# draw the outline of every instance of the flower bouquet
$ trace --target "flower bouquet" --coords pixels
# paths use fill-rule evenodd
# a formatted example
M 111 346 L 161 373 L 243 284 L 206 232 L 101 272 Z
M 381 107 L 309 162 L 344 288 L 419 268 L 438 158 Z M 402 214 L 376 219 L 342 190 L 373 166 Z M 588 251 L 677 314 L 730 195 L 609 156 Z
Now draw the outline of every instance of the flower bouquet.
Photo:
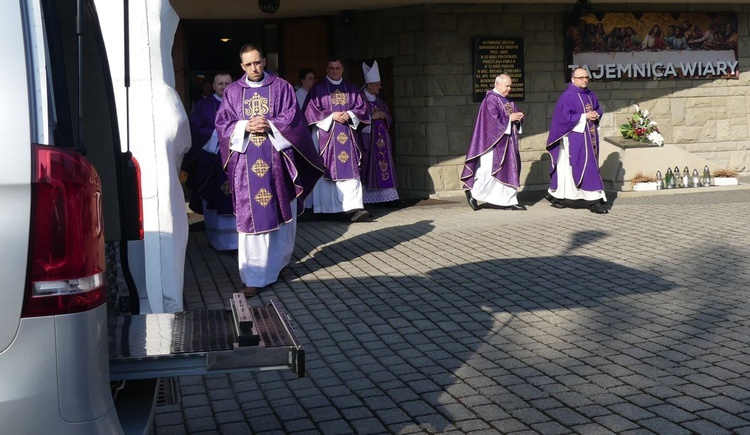
M 664 145 L 664 139 L 658 130 L 657 123 L 649 118 L 649 110 L 642 111 L 637 103 L 633 106 L 635 110 L 632 118 L 628 118 L 628 122 L 620 126 L 620 131 L 623 137 L 641 142 L 650 143 L 659 146 Z

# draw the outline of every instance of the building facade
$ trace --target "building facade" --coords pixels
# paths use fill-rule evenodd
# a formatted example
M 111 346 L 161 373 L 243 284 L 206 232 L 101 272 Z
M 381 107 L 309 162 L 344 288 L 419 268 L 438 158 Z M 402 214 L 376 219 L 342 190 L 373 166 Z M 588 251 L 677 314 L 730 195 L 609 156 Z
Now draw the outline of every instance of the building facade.
M 472 97 L 472 38 L 479 36 L 522 37 L 523 41 L 525 99 L 516 103 L 526 116 L 520 145 L 523 164 L 522 179 L 525 188 L 545 188 L 549 180 L 549 158 L 545 151 L 548 127 L 556 100 L 566 85 L 565 33 L 566 15 L 571 12 L 571 5 L 436 5 L 414 6 L 357 14 L 354 26 L 338 25 L 335 41 L 345 41 L 337 47 L 345 58 L 378 57 L 392 58 L 393 83 L 384 83 L 384 87 L 393 86 L 397 138 L 395 142 L 400 186 L 411 194 L 452 197 L 460 193 L 459 176 L 479 105 Z M 600 127 L 600 137 L 620 136 L 619 125 L 627 121 L 636 103 L 650 112 L 668 143 L 685 150 L 721 167 L 748 174 L 750 159 L 750 54 L 748 28 L 750 7 L 743 5 L 640 4 L 598 6 L 597 11 L 732 12 L 737 14 L 739 79 L 626 80 L 592 81 L 589 87 L 595 91 L 605 111 Z M 670 167 L 681 162 L 665 162 L 664 168 Z M 601 163 L 608 156 L 600 156 Z

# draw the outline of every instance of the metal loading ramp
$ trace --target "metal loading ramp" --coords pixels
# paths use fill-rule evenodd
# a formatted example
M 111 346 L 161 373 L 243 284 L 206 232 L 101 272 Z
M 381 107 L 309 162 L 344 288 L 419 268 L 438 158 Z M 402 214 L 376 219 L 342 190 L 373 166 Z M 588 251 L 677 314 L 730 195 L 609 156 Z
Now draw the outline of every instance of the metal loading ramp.
M 109 319 L 110 380 L 115 381 L 258 370 L 290 370 L 300 377 L 304 376 L 304 352 L 287 314 L 277 306 L 273 299 L 268 306 L 248 307 L 244 294 L 236 293 L 232 297 L 229 310 L 200 310 L 175 313 L 120 316 Z

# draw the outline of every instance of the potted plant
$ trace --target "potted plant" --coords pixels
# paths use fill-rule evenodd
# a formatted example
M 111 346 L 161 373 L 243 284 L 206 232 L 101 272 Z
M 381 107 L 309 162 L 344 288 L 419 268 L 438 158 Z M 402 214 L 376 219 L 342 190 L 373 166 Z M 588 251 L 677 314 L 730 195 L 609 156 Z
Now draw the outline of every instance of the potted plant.
M 738 185 L 737 172 L 733 170 L 729 169 L 719 169 L 714 172 L 713 181 L 713 185 L 719 186 L 723 186 Z
M 658 130 L 657 123 L 649 118 L 649 110 L 641 110 L 638 104 L 635 104 L 633 117 L 629 118 L 627 123 L 620 125 L 620 129 L 621 135 L 625 138 L 644 143 L 652 144 L 658 146 L 664 146 L 664 139 Z
M 649 175 L 645 174 L 641 171 L 637 171 L 631 180 L 632 186 L 632 191 L 646 191 L 657 190 L 657 186 L 658 186 L 656 177 Z

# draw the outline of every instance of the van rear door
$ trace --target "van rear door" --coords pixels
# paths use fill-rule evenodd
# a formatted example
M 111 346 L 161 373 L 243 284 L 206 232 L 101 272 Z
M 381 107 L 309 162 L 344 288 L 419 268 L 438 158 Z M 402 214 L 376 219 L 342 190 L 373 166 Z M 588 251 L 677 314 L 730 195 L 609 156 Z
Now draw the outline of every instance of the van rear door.
M 24 292 L 29 241 L 31 206 L 31 144 L 39 140 L 32 136 L 31 116 L 32 106 L 29 99 L 36 85 L 28 78 L 24 41 L 24 21 L 21 9 L 23 3 L 16 1 L 4 5 L 0 20 L 3 36 L 0 40 L 0 51 L 3 57 L 3 65 L 0 69 L 0 83 L 5 84 L 3 91 L 4 104 L 0 105 L 0 130 L 2 134 L 0 141 L 0 154 L 4 156 L 0 161 L 0 232 L 2 239 L 0 246 L 0 262 L 3 272 L 0 284 L 0 354 L 10 345 L 17 333 L 20 321 Z

